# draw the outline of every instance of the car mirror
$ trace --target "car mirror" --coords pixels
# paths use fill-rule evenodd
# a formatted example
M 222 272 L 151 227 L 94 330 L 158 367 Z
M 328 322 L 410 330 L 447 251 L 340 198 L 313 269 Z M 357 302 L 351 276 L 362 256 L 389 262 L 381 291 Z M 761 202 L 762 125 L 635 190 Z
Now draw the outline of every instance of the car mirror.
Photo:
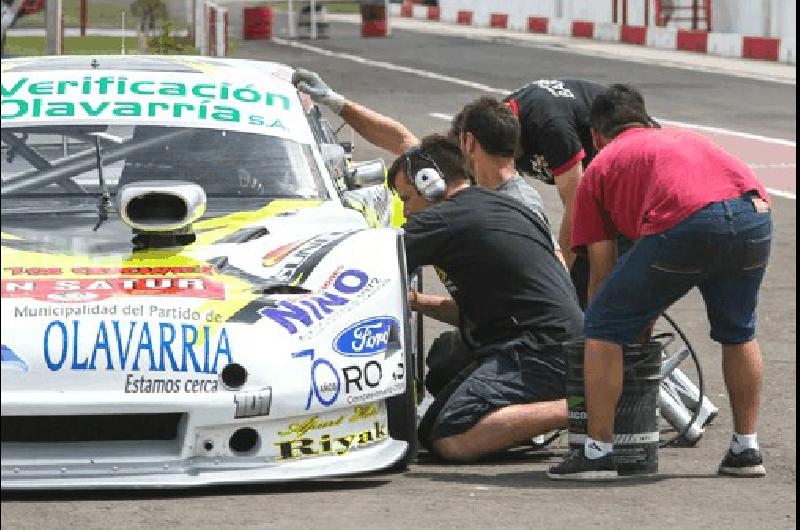
M 340 145 L 336 144 L 320 143 L 320 149 L 324 162 L 329 167 L 335 167 L 341 165 L 345 158 L 345 149 Z
M 383 159 L 376 159 L 370 161 L 354 164 L 347 170 L 346 179 L 347 185 L 349 189 L 356 189 L 383 184 L 386 177 L 386 167 Z

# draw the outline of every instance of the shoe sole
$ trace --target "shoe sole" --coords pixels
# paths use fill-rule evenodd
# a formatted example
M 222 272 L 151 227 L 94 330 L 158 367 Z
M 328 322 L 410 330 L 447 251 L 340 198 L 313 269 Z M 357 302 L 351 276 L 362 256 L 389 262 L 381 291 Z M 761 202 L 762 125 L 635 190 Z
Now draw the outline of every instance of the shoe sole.
M 586 471 L 577 473 L 563 474 L 558 474 L 547 471 L 547 475 L 550 479 L 559 480 L 591 481 L 612 481 L 622 478 L 617 471 Z
M 766 470 L 764 465 L 753 465 L 755 466 L 737 467 L 724 467 L 720 466 L 718 470 L 718 474 L 722 475 L 745 478 L 757 478 L 766 476 Z

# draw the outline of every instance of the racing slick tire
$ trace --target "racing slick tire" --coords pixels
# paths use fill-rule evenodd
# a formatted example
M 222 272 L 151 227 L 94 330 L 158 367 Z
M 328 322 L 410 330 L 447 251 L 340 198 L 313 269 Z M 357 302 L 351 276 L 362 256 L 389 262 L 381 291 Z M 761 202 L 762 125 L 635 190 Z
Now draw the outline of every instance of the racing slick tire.
M 415 357 L 413 347 L 406 348 L 405 357 L 405 393 L 391 397 L 386 400 L 389 434 L 394 439 L 408 442 L 408 449 L 403 457 L 390 467 L 390 471 L 402 471 L 407 469 L 409 465 L 416 457 L 419 445 L 417 432 L 416 395 L 415 372 Z
M 418 329 L 417 325 L 422 317 L 419 313 L 413 314 L 406 300 L 404 304 L 406 315 L 406 345 L 404 357 L 405 389 L 403 394 L 391 397 L 386 400 L 389 432 L 393 439 L 408 442 L 408 449 L 402 458 L 387 469 L 391 471 L 404 471 L 416 458 L 419 447 L 419 440 L 417 432 L 417 407 L 418 399 L 417 363 L 422 362 L 418 350 Z M 405 268 L 405 251 L 402 240 L 398 239 L 402 279 L 408 277 Z M 409 284 L 415 288 L 421 289 L 421 282 L 415 274 Z M 405 300 L 406 285 L 403 285 L 401 297 Z

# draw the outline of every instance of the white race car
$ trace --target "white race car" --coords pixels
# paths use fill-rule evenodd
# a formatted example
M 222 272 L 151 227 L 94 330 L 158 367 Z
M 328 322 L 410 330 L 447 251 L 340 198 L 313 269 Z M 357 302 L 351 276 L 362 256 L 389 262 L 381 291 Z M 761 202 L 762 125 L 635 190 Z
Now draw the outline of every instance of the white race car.
M 290 82 L 292 68 L 272 63 L 190 57 L 107 56 L 3 59 L 2 77 L 2 489 L 184 487 L 212 484 L 295 480 L 405 467 L 416 453 L 415 357 L 406 295 L 407 275 L 395 204 L 385 185 L 382 161 L 353 165 L 317 107 L 299 95 Z

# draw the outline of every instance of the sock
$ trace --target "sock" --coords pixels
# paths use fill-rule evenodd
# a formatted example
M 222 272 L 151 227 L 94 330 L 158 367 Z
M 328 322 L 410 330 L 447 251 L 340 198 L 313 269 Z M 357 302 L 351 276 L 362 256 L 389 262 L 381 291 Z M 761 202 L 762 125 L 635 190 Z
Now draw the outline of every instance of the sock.
M 584 445 L 584 454 L 589 459 L 596 459 L 601 458 L 613 452 L 613 443 L 595 440 L 587 436 Z
M 746 435 L 735 433 L 733 433 L 730 449 L 735 454 L 739 454 L 748 449 L 758 449 L 757 433 Z

